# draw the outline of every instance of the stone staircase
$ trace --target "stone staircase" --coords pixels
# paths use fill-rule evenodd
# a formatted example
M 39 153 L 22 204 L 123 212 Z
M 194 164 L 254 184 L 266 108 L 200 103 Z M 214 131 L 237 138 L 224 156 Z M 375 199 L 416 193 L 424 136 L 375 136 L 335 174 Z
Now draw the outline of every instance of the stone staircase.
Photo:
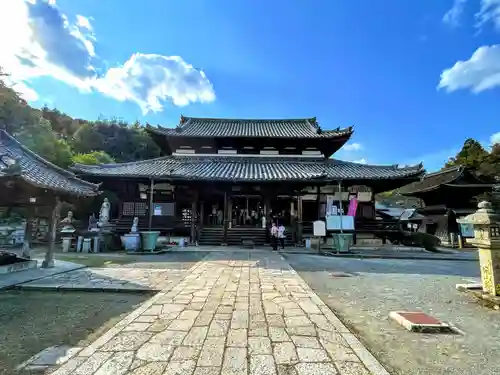
M 227 246 L 250 246 L 250 244 L 256 247 L 264 246 L 266 242 L 266 229 L 254 227 L 234 227 L 227 230 Z M 205 245 L 216 246 L 221 245 L 224 241 L 224 230 L 220 227 L 207 227 L 202 229 L 199 241 L 199 245 Z M 294 245 L 291 233 L 286 233 L 285 246 L 289 247 Z

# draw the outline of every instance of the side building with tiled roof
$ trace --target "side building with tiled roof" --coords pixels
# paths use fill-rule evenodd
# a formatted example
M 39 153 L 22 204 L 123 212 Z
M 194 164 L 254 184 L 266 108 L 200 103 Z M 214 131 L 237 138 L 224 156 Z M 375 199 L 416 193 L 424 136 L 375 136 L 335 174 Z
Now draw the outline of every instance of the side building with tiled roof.
M 341 185 L 342 194 L 337 194 L 347 211 L 348 199 L 354 195 L 360 196 L 357 217 L 361 228 L 364 221 L 375 220 L 374 193 L 394 189 L 414 181 L 424 172 L 422 164 L 408 167 L 371 165 L 343 161 L 331 158 L 350 138 L 353 133 L 352 127 L 323 131 L 315 118 L 295 119 L 225 119 L 182 117 L 176 128 L 147 127 L 147 131 L 163 151 L 164 156 L 156 159 L 127 163 L 92 166 L 76 164 L 72 169 L 87 179 L 103 183 L 103 187 L 113 190 L 123 200 L 119 220 L 124 224 L 131 221 L 133 216 L 140 216 L 140 222 L 160 230 L 189 235 L 203 243 L 233 243 L 241 241 L 242 229 L 253 236 L 261 235 L 274 216 L 285 222 L 293 236 L 289 241 L 302 242 L 303 234 L 313 221 L 325 215 L 327 195 L 335 195 Z
M 459 226 L 456 222 L 457 218 L 465 216 L 476 211 L 479 197 L 485 193 L 491 193 L 493 188 L 493 182 L 477 177 L 468 167 L 457 165 L 436 172 L 423 175 L 420 179 L 398 189 L 398 193 L 405 196 L 418 198 L 424 203 L 423 207 L 417 209 L 418 213 L 424 217 L 419 230 L 438 236 L 444 244 L 459 245 L 457 236 L 461 235 Z
M 62 202 L 73 202 L 77 200 L 95 196 L 100 193 L 98 184 L 94 184 L 77 177 L 74 173 L 61 168 L 48 161 L 20 143 L 5 131 L 0 129 L 0 205 L 4 207 L 23 207 L 25 212 L 26 225 L 23 249 L 23 256 L 28 257 L 32 231 L 32 223 L 37 210 L 50 212 L 49 246 L 42 267 L 52 267 L 54 263 L 54 253 L 57 227 L 59 223 Z

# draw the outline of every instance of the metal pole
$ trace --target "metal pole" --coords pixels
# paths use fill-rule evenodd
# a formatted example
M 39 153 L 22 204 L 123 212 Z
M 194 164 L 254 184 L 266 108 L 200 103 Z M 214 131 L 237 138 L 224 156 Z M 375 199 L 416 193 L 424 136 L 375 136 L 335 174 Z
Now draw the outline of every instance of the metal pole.
M 151 179 L 150 184 L 150 191 L 149 210 L 149 217 L 148 230 L 151 231 L 152 229 L 153 210 L 154 210 L 153 204 L 154 186 L 154 179 Z

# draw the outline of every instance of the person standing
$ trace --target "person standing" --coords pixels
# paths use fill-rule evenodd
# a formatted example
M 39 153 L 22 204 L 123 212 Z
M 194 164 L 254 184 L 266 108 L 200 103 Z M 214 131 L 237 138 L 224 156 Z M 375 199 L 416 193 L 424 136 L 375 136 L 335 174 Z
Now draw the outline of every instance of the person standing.
M 283 221 L 281 221 L 279 226 L 278 229 L 278 237 L 279 243 L 281 248 L 284 249 L 285 233 L 285 227 L 283 223 Z
M 271 242 L 273 250 L 274 251 L 278 250 L 277 249 L 278 235 L 278 228 L 275 222 L 273 222 L 270 230 L 271 236 Z

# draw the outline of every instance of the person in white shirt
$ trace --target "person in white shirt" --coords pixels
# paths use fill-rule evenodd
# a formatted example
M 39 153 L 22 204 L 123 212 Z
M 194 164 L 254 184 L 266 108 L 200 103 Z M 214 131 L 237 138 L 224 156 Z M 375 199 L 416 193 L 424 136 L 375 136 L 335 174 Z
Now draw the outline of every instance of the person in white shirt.
M 274 251 L 277 250 L 278 234 L 278 228 L 275 222 L 273 222 L 270 231 L 271 235 L 271 239 L 272 247 Z
M 278 235 L 279 243 L 282 249 L 284 249 L 285 232 L 285 228 L 282 222 L 281 222 L 278 228 Z

